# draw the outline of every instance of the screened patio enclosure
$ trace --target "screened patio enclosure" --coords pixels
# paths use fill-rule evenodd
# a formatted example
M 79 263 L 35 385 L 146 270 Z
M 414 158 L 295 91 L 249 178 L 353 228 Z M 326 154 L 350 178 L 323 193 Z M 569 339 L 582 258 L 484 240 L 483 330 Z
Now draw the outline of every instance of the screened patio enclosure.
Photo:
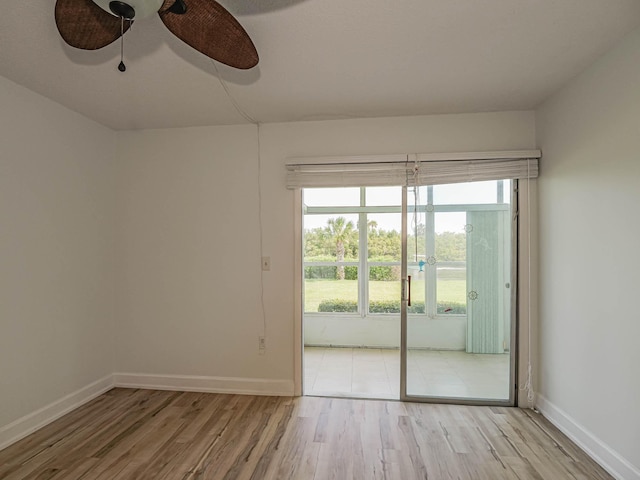
M 510 260 L 510 198 L 505 199 L 504 191 L 510 192 L 510 181 L 419 187 L 413 206 L 409 203 L 408 267 L 411 278 L 412 305 L 408 308 L 412 333 L 408 347 L 448 350 L 463 350 L 475 353 L 503 353 L 509 344 Z M 400 187 L 361 187 L 340 189 L 306 189 L 304 223 L 304 277 L 305 345 L 320 346 L 399 348 L 401 234 Z M 473 192 L 474 198 L 465 198 L 460 191 Z M 420 195 L 426 201 L 420 206 Z

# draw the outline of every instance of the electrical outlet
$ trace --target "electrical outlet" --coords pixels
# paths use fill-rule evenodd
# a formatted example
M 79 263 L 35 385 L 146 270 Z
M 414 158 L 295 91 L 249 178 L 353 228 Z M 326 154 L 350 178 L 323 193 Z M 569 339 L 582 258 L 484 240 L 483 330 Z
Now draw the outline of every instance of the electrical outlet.
M 268 256 L 263 256 L 262 259 L 262 270 L 265 271 L 269 271 L 270 269 L 271 264 L 270 257 Z
M 264 355 L 266 348 L 266 337 L 264 336 L 259 336 L 258 339 L 259 349 L 259 353 L 260 355 Z

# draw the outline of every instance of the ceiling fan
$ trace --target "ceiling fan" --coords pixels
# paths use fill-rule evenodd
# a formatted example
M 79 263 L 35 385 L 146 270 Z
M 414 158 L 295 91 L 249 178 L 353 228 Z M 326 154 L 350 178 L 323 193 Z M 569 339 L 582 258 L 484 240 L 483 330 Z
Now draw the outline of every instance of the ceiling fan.
M 107 46 L 124 35 L 134 21 L 148 17 L 155 13 L 159 14 L 161 20 L 171 32 L 194 49 L 215 60 L 238 69 L 250 69 L 258 63 L 258 53 L 249 35 L 235 18 L 215 0 L 133 0 L 121 1 L 99 0 L 57 0 L 55 7 L 55 19 L 58 30 L 64 41 L 72 47 L 87 50 L 95 50 Z M 119 70 L 125 71 L 124 64 L 121 60 Z

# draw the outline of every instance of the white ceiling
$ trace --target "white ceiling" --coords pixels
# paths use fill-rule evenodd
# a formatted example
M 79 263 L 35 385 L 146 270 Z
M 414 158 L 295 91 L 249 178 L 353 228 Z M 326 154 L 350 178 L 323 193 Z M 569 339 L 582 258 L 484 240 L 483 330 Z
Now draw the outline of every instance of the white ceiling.
M 82 51 L 67 46 L 60 38 L 54 22 L 54 0 L 23 0 L 8 3 L 0 16 L 0 74 L 114 129 L 133 129 L 245 123 L 224 90 L 220 77 L 237 103 L 252 119 L 262 122 L 532 109 L 640 24 L 640 0 L 219 0 L 238 18 L 253 39 L 260 56 L 260 64 L 249 71 L 239 71 L 213 62 L 175 38 L 156 16 L 137 22 L 125 38 L 126 73 L 118 72 L 120 46 L 118 42 L 97 51 Z

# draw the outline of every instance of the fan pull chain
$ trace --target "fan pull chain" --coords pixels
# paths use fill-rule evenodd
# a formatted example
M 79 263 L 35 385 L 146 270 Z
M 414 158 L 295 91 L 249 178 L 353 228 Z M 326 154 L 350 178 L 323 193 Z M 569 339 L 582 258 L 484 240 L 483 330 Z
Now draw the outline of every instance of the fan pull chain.
M 118 70 L 121 72 L 125 72 L 126 71 L 126 67 L 123 61 L 124 47 L 124 24 L 125 18 L 121 16 L 121 38 L 120 36 L 121 42 L 121 60 L 118 66 Z

